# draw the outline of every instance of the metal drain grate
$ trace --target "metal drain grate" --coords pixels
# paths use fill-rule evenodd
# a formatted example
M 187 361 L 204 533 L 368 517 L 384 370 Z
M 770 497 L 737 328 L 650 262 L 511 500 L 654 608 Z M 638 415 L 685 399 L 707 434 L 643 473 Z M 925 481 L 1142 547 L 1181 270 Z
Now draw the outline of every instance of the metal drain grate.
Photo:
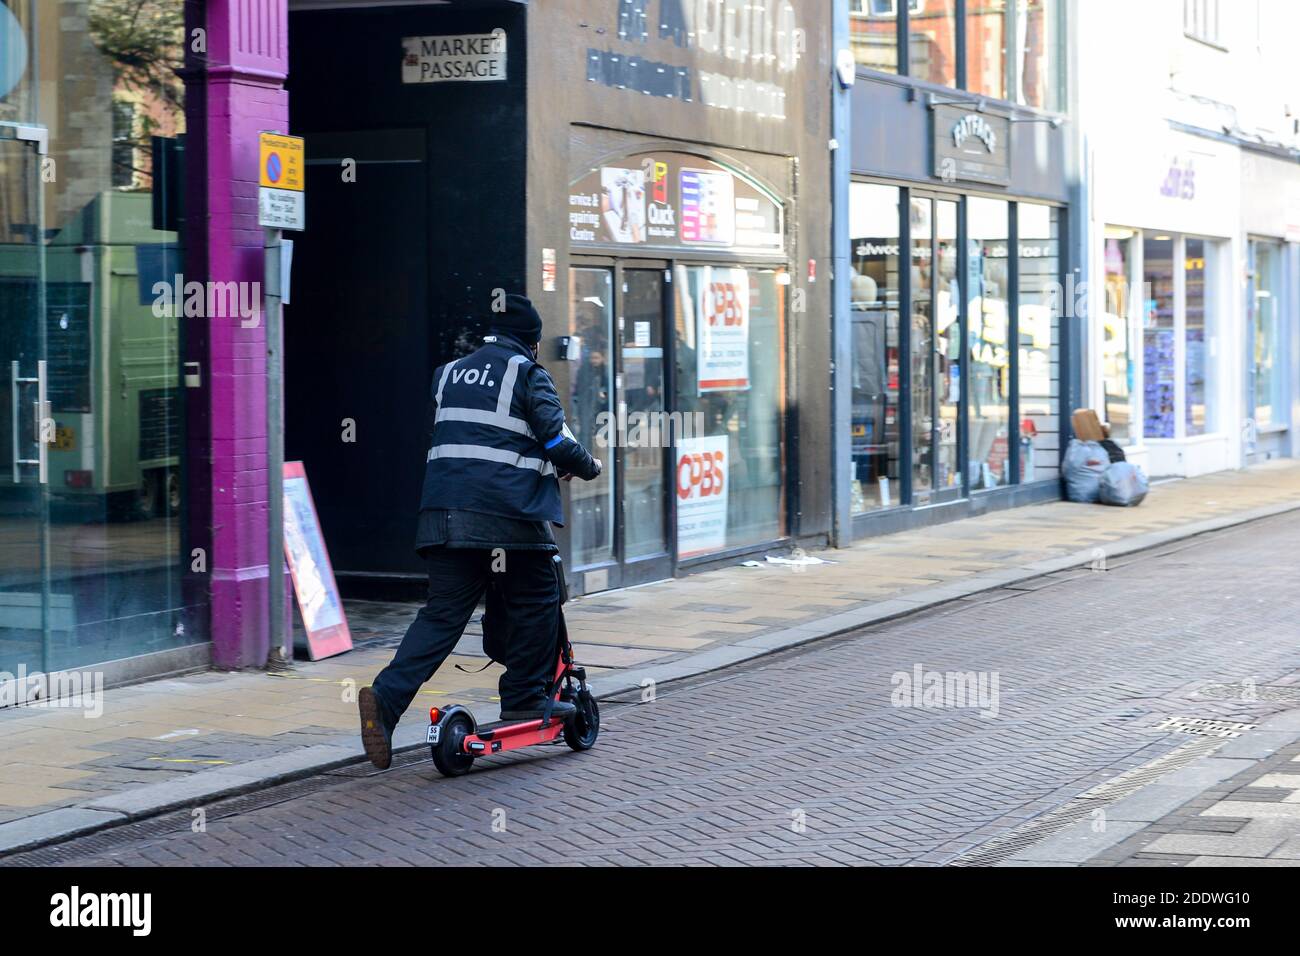
M 1216 750 L 1223 742 L 1216 739 L 1197 739 L 1183 743 L 1173 750 L 1078 795 L 1062 806 L 953 859 L 948 865 L 962 867 L 996 865 L 1025 849 L 1090 816 L 1095 811 L 1133 793 L 1162 776 Z
M 1253 730 L 1257 725 L 1216 719 L 1181 717 L 1170 717 L 1158 724 L 1154 729 L 1175 733 L 1205 737 L 1226 738 L 1239 737 L 1243 731 Z
M 339 767 L 325 772 L 326 776 L 357 778 L 369 777 L 420 764 L 430 762 L 430 754 L 427 744 L 420 744 L 415 747 L 393 752 L 390 770 L 378 770 L 367 760 Z
M 1238 683 L 1236 684 L 1208 684 L 1195 691 L 1198 696 L 1216 699 L 1227 699 L 1250 703 L 1260 701 L 1300 702 L 1300 685 L 1258 685 L 1254 686 Z

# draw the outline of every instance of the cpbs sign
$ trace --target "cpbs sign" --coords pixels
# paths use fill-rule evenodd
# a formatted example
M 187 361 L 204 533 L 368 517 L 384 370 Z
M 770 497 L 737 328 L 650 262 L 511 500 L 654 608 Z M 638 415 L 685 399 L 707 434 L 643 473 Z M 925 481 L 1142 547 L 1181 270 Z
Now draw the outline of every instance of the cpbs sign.
M 679 559 L 719 550 L 726 546 L 729 474 L 729 435 L 678 440 L 675 479 L 677 502 L 677 547 Z

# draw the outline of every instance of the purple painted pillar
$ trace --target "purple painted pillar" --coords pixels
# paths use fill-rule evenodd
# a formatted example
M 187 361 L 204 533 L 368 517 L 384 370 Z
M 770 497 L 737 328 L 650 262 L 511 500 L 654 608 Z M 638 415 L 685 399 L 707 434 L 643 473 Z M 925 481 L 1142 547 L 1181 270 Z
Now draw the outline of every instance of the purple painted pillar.
M 265 399 L 265 328 L 259 312 L 263 269 L 263 230 L 258 226 L 259 131 L 288 132 L 288 96 L 282 85 L 288 71 L 287 0 L 207 0 L 207 115 L 208 219 L 206 230 L 210 282 L 258 283 L 258 323 L 246 329 L 239 317 L 209 319 L 209 365 L 211 432 L 212 553 L 209 560 L 211 579 L 211 629 L 214 665 L 224 668 L 263 667 L 268 651 L 267 602 L 267 499 Z

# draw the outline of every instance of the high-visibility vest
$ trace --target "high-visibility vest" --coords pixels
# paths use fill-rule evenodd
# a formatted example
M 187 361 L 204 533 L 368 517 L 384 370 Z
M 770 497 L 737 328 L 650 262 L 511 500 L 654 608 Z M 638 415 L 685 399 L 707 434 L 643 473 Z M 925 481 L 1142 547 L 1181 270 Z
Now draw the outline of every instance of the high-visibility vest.
M 545 458 L 543 445 L 526 420 L 528 374 L 536 363 L 519 348 L 494 340 L 466 357 L 444 365 L 434 372 L 433 387 L 437 410 L 432 442 L 427 459 L 421 508 L 463 510 L 519 519 L 564 522 L 556 468 Z

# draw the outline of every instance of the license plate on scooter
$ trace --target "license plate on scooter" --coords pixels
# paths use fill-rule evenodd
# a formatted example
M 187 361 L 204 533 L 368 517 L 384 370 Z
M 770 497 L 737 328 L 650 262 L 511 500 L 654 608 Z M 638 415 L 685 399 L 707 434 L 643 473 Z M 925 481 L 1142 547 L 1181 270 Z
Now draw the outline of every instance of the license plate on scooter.
M 441 729 L 440 725 L 433 724 L 429 726 L 426 737 L 426 743 L 431 744 L 438 744 L 440 741 L 440 735 Z

